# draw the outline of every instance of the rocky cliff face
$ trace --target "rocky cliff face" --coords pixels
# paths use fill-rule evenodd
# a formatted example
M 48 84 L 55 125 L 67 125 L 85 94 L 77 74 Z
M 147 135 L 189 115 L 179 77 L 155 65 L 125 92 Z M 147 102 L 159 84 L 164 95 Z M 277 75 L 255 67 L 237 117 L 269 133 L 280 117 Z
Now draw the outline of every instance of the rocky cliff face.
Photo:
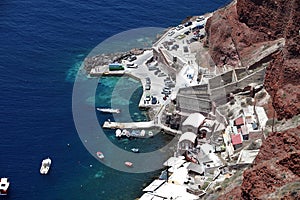
M 250 68 L 253 64 L 266 61 L 271 61 L 267 69 L 265 81 L 265 87 L 273 98 L 273 105 L 277 113 L 278 119 L 289 118 L 300 113 L 300 91 L 299 87 L 300 81 L 300 0 L 238 0 L 237 2 L 225 8 L 218 11 L 208 20 L 206 28 L 208 35 L 207 42 L 212 58 L 219 67 L 226 65 L 233 68 L 244 66 Z M 265 59 L 261 59 L 260 54 L 266 55 Z M 278 42 L 281 38 L 283 42 Z M 276 49 L 276 42 L 278 46 Z
M 263 144 L 258 155 L 255 160 L 252 168 L 245 170 L 243 174 L 243 181 L 240 187 L 236 187 L 231 191 L 219 197 L 218 199 L 241 199 L 245 200 L 260 199 L 291 199 L 295 200 L 300 199 L 300 125 L 299 127 L 283 132 L 276 132 L 271 134 Z
M 276 132 L 271 134 L 264 143 L 258 155 L 255 160 L 254 165 L 251 169 L 246 170 L 243 175 L 244 179 L 241 188 L 242 194 L 241 192 L 242 199 L 263 199 L 275 197 L 279 199 L 285 196 L 288 199 L 299 199 L 300 195 L 299 188 L 300 190 L 300 125 L 299 127 L 283 132 Z
M 273 99 L 272 104 L 279 119 L 288 119 L 300 113 L 300 0 L 237 0 L 236 2 L 227 7 L 216 12 L 207 22 L 206 31 L 208 36 L 206 42 L 213 60 L 217 66 L 221 67 L 225 66 L 234 68 L 241 67 L 246 67 L 251 70 L 257 64 L 268 63 L 265 78 L 264 86 Z M 219 197 L 219 199 L 300 199 L 300 125 L 296 128 L 290 129 L 284 132 L 279 132 L 271 133 L 264 142 L 253 166 L 243 173 L 243 181 L 240 187 L 236 187 L 231 191 Z

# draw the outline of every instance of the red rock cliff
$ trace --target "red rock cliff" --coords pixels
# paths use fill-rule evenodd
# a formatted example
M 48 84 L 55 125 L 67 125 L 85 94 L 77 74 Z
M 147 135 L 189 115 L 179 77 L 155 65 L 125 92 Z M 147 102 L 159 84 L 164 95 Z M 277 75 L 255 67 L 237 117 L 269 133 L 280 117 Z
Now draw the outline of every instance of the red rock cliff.
M 271 133 L 269 137 L 264 142 L 254 162 L 253 167 L 244 171 L 243 176 L 243 181 L 241 186 L 236 187 L 231 191 L 219 197 L 218 200 L 237 199 L 247 200 L 258 199 L 290 199 L 296 200 L 300 199 L 300 125 L 296 128 L 287 130 L 289 131 Z
M 273 197 L 284 199 L 300 199 L 300 193 L 299 191 L 300 187 L 300 125 L 299 127 L 283 132 L 276 132 L 271 134 L 264 143 L 258 155 L 255 160 L 253 167 L 245 171 L 243 175 L 244 177 L 241 188 L 242 194 L 241 192 L 242 199 L 248 200 L 253 199 L 265 199 Z
M 207 22 L 206 30 L 208 34 L 207 43 L 209 47 L 210 53 L 217 66 L 229 65 L 233 67 L 237 67 L 241 66 L 248 67 L 252 64 L 251 59 L 255 59 L 256 55 L 255 52 L 260 51 L 272 45 L 281 38 L 285 40 L 284 46 L 276 53 L 272 53 L 272 61 L 267 69 L 265 81 L 265 86 L 267 90 L 273 98 L 273 105 L 277 113 L 278 119 L 289 118 L 300 113 L 300 91 L 299 87 L 300 81 L 300 0 L 238 0 L 236 4 L 231 5 L 214 13 L 214 14 Z

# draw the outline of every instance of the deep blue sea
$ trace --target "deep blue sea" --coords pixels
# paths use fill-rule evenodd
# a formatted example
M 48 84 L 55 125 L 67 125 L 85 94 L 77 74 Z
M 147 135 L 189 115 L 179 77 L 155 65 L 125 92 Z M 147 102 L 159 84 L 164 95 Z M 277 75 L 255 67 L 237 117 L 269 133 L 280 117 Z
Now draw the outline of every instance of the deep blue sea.
M 0 0 L 0 6 L 0 102 L 0 177 L 9 177 L 11 184 L 8 196 L 0 199 L 25 200 L 78 200 L 128 200 L 137 198 L 142 194 L 141 189 L 144 183 L 149 183 L 159 172 L 143 174 L 133 174 L 121 172 L 107 167 L 99 162 L 86 150 L 78 135 L 74 125 L 72 113 L 72 93 L 74 78 L 76 71 L 87 54 L 97 45 L 109 37 L 126 30 L 144 27 L 164 27 L 177 26 L 186 16 L 199 15 L 213 11 L 227 4 L 229 0 L 167 0 L 163 1 L 153 0 L 100 0 L 58 0 L 54 1 L 30 0 Z M 102 79 L 96 94 L 101 98 L 96 99 L 96 104 L 110 98 L 111 92 L 106 86 L 114 84 L 119 81 L 125 81 L 124 90 L 131 84 L 141 84 L 126 77 L 115 77 Z M 164 134 L 150 140 L 114 141 L 121 148 L 127 146 L 136 146 L 150 150 L 164 144 L 170 138 Z M 136 98 L 131 99 L 133 119 L 141 121 L 146 120 L 146 115 L 135 107 L 143 90 L 136 90 Z M 49 175 L 42 177 L 39 173 L 41 160 L 49 155 L 53 162 Z M 108 117 L 104 115 L 98 118 L 101 123 Z

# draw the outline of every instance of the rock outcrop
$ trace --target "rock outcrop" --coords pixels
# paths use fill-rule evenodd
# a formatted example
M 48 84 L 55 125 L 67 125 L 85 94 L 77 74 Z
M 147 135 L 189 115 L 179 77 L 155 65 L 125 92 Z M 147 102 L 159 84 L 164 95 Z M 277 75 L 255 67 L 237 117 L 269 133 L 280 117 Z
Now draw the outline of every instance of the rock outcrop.
M 300 193 L 300 126 L 296 127 L 298 128 L 290 129 L 284 132 L 279 132 L 271 133 L 269 137 L 264 142 L 258 154 L 252 167 L 244 171 L 243 176 L 243 181 L 241 186 L 235 188 L 231 191 L 219 197 L 218 199 L 241 199 L 245 200 L 260 199 L 291 199 L 295 200 L 300 198 Z
M 217 11 L 207 22 L 206 30 L 208 35 L 206 45 L 208 45 L 211 56 L 217 66 L 221 67 L 225 66 L 234 68 L 239 67 L 245 67 L 249 69 L 257 64 L 265 62 L 270 62 L 266 72 L 265 83 L 265 87 L 273 98 L 273 105 L 277 113 L 278 119 L 289 118 L 300 113 L 300 88 L 299 90 L 300 78 L 300 0 L 239 0 L 226 7 Z
M 243 175 L 244 177 L 241 188 L 242 194 L 241 193 L 242 199 L 264 199 L 274 196 L 278 198 L 289 194 L 287 193 L 300 196 L 299 188 L 300 190 L 300 125 L 299 127 L 283 132 L 276 132 L 271 134 L 263 144 L 259 153 L 255 160 L 253 167 L 245 171 Z M 279 196 L 274 195 L 276 192 Z M 285 187 L 290 184 L 290 187 Z
M 255 68 L 263 63 L 267 64 L 264 86 L 272 98 L 272 105 L 276 112 L 277 119 L 289 119 L 296 115 L 300 115 L 300 0 L 238 0 L 226 7 L 215 12 L 212 17 L 208 19 L 206 28 L 207 36 L 206 44 L 209 49 L 212 58 L 218 67 L 231 68 L 245 67 L 249 70 L 255 70 Z M 219 197 L 219 199 L 300 199 L 300 126 L 297 127 L 283 132 L 278 132 L 270 133 L 267 139 L 264 141 L 260 151 L 252 167 L 244 171 L 242 185 Z

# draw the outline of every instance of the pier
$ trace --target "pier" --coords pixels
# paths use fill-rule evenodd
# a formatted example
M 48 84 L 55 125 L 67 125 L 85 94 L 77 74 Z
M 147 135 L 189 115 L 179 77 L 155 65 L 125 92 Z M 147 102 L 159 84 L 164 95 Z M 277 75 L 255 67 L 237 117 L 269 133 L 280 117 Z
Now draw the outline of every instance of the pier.
M 181 131 L 175 130 L 160 123 L 155 123 L 154 121 L 140 122 L 117 122 L 105 121 L 103 125 L 103 128 L 114 129 L 140 129 L 155 128 L 159 128 L 166 132 L 172 135 L 181 134 Z
M 125 122 L 127 123 L 117 122 L 105 121 L 103 125 L 103 128 L 116 129 L 143 129 L 150 128 L 154 126 L 154 122 L 153 121 L 141 122 Z

